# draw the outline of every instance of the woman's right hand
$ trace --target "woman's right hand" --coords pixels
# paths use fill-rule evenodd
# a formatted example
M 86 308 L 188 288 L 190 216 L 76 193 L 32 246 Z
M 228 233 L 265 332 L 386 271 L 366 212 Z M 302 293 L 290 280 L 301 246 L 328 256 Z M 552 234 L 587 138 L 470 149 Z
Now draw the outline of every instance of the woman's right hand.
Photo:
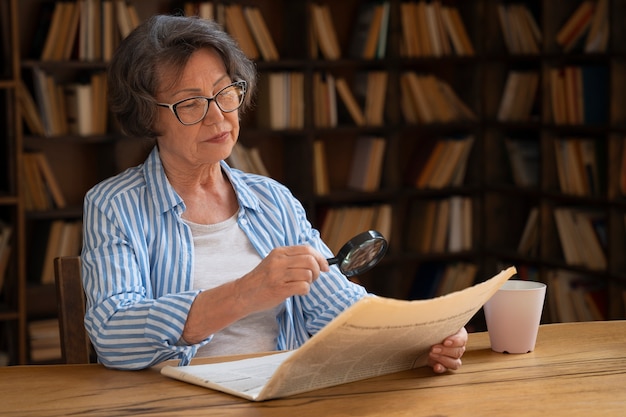
M 297 246 L 280 247 L 271 251 L 265 259 L 255 268 L 235 283 L 239 293 L 244 299 L 254 304 L 254 310 L 259 311 L 271 308 L 293 295 L 307 295 L 311 285 L 319 276 L 321 272 L 327 272 L 329 268 L 328 262 L 324 256 L 309 245 L 299 245 Z
M 202 291 L 196 298 L 189 312 L 182 337 L 188 343 L 197 343 L 234 322 L 250 314 L 272 308 L 291 296 L 308 294 L 311 285 L 321 273 L 329 270 L 328 263 L 323 255 L 308 245 L 293 246 L 276 248 L 251 271 L 240 278 L 210 290 Z

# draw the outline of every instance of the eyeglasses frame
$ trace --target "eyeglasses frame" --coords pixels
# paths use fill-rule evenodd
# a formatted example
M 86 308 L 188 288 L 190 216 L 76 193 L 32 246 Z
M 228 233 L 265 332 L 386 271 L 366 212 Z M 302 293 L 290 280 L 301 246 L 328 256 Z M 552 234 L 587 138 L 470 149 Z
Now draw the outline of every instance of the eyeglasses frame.
M 247 89 L 247 82 L 244 80 L 239 80 L 228 85 L 219 90 L 213 97 L 199 96 L 188 97 L 171 104 L 165 103 L 156 103 L 157 106 L 167 108 L 173 113 L 178 121 L 183 125 L 187 126 L 194 125 L 201 122 L 207 115 L 211 102 L 215 102 L 218 109 L 224 113 L 230 113 L 239 109 L 243 103 Z M 205 113 L 198 121 L 191 123 L 186 123 L 181 120 L 176 110 L 177 105 L 185 101 L 198 98 L 202 98 L 207 99 L 207 105 Z M 234 86 L 237 86 L 241 88 L 241 100 L 239 105 L 235 109 L 229 110 L 224 110 L 217 101 L 216 97 L 225 90 Z

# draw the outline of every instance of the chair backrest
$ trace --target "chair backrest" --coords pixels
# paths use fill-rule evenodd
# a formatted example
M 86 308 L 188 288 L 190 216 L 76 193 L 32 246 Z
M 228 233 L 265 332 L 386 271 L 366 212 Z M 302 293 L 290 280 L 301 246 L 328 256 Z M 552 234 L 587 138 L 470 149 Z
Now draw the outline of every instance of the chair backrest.
M 79 256 L 55 257 L 54 264 L 58 314 L 60 329 L 62 354 L 64 362 L 70 364 L 83 364 L 91 362 L 92 352 L 92 347 L 84 325 L 85 307 L 85 297 L 81 280 L 81 265 Z

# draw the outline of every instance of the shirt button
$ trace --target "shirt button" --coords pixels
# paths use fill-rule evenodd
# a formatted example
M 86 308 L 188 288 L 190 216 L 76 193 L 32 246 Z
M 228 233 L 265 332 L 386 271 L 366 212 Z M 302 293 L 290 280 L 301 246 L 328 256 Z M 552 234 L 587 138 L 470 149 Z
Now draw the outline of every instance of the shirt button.
M 240 224 L 243 225 L 247 225 L 248 222 L 247 219 L 243 218 L 240 220 Z

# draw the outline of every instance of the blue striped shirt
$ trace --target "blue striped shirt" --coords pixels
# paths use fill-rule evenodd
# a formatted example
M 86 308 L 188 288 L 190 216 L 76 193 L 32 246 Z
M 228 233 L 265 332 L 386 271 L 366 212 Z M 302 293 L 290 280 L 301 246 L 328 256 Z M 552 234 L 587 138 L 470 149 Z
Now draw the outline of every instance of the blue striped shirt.
M 123 369 L 142 369 L 169 359 L 179 359 L 181 365 L 188 364 L 199 347 L 209 342 L 210 338 L 194 346 L 181 343 L 181 335 L 192 303 L 199 292 L 192 289 L 193 242 L 191 230 L 181 219 L 186 205 L 169 183 L 156 147 L 142 165 L 132 168 L 95 186 L 87 193 L 84 203 L 84 242 L 81 256 L 83 283 L 87 298 L 86 327 L 101 363 L 108 367 Z M 236 192 L 239 205 L 238 223 L 262 258 L 274 248 L 282 246 L 309 244 L 329 258 L 332 254 L 307 219 L 305 210 L 286 187 L 271 179 L 238 171 L 221 163 Z M 330 272 L 324 273 L 314 282 L 308 295 L 289 297 L 283 314 L 278 317 L 279 331 L 277 350 L 297 348 L 346 308 L 367 294 L 364 288 L 349 281 L 333 265 Z

